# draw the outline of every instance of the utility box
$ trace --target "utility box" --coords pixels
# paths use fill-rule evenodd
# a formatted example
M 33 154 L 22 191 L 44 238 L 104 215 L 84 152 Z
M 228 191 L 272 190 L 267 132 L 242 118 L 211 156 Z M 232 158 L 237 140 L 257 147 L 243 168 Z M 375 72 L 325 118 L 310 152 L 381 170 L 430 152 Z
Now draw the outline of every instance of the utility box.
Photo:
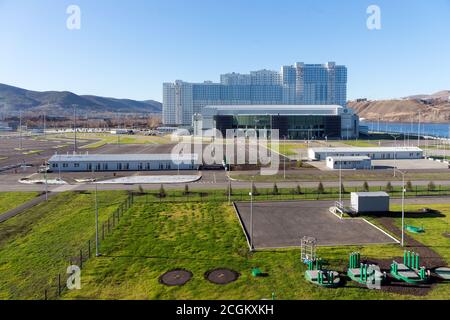
M 390 206 L 390 196 L 385 192 L 355 192 L 351 194 L 351 206 L 353 210 L 357 213 L 370 213 L 385 212 L 389 212 Z

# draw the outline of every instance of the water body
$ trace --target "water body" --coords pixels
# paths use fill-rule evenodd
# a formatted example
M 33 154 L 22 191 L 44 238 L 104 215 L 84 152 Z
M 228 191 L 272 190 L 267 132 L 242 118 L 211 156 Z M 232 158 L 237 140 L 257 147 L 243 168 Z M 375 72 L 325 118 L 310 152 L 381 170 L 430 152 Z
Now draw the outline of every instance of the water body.
M 417 135 L 419 131 L 419 123 L 395 122 L 374 122 L 364 121 L 360 124 L 369 126 L 369 131 L 391 133 L 399 133 L 406 134 Z M 421 135 L 445 138 L 450 138 L 450 124 L 440 123 L 420 123 L 420 135 Z

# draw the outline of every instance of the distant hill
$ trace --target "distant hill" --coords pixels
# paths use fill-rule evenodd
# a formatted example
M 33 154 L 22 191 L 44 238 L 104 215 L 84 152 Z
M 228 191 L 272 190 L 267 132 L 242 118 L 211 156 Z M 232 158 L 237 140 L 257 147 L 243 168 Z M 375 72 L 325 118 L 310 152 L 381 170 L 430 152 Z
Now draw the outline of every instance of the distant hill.
M 62 92 L 52 91 L 42 92 L 32 91 L 3 84 L 0 84 L 0 112 L 15 112 L 19 111 L 28 112 L 45 112 L 50 115 L 70 114 L 73 109 L 73 105 L 76 105 L 77 109 L 83 112 L 102 113 L 150 113 L 157 114 L 161 113 L 162 107 L 162 103 L 152 100 L 140 101 L 102 97 L 89 95 L 77 95 L 71 92 L 64 91 Z
M 419 111 L 421 115 L 421 122 L 439 123 L 450 122 L 450 91 L 446 90 L 430 95 L 415 95 L 401 99 L 370 101 L 349 101 L 348 106 L 356 111 L 360 117 L 370 121 L 378 121 L 378 119 L 382 121 L 401 122 L 418 121 Z

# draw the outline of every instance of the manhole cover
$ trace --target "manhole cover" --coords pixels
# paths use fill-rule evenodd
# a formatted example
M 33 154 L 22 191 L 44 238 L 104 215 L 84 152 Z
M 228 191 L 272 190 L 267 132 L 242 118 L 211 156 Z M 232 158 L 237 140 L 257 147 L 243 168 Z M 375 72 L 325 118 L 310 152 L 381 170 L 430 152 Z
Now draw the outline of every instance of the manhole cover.
M 182 269 L 176 269 L 167 272 L 159 277 L 159 282 L 162 284 L 169 286 L 181 286 L 185 284 L 191 279 L 193 275 L 192 272 Z
M 223 285 L 226 284 L 236 281 L 239 277 L 239 273 L 235 271 L 229 269 L 223 268 L 219 268 L 221 269 L 217 269 L 209 271 L 205 273 L 205 278 L 211 282 L 215 284 Z

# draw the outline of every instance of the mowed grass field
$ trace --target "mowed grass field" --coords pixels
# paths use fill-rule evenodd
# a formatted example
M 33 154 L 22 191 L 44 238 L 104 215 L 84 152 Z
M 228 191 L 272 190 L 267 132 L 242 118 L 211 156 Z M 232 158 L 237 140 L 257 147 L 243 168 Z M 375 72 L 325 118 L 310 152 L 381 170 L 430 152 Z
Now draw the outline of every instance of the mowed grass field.
M 69 264 L 69 260 L 75 256 L 80 247 L 93 237 L 95 222 L 94 198 L 93 194 L 87 192 L 82 194 L 78 193 L 63 193 L 54 197 L 47 203 L 42 203 L 9 220 L 0 224 L 0 299 L 43 299 L 45 290 L 50 284 L 55 285 L 56 277 L 59 272 L 64 273 Z M 100 215 L 100 221 L 104 221 L 118 206 L 127 196 L 125 192 L 114 192 L 98 192 Z
M 244 236 L 233 208 L 225 203 L 206 202 L 204 203 L 146 203 L 137 204 L 126 214 L 118 228 L 102 245 L 102 257 L 89 260 L 82 272 L 82 289 L 65 294 L 64 299 L 246 299 L 257 299 L 270 298 L 273 292 L 277 299 L 416 299 L 418 297 L 365 289 L 349 282 L 343 287 L 336 289 L 327 289 L 319 288 L 307 282 L 304 278 L 305 266 L 300 261 L 300 249 L 262 251 L 250 253 Z M 397 245 L 373 245 L 375 246 L 321 247 L 318 251 L 319 255 L 329 263 L 332 269 L 343 271 L 346 267 L 349 253 L 359 250 L 364 258 L 387 259 L 402 256 L 403 250 Z M 159 283 L 158 279 L 160 275 L 175 268 L 187 269 L 194 273 L 193 279 L 182 287 L 168 287 Z M 209 283 L 203 276 L 206 271 L 221 267 L 230 268 L 242 274 L 236 282 L 221 286 Z M 429 297 L 450 299 L 449 291 L 438 286 Z M 258 267 L 269 276 L 261 278 L 255 278 L 250 275 L 252 267 Z
M 38 196 L 38 192 L 4 192 L 0 193 L 0 214 L 4 213 L 21 205 L 29 201 Z

